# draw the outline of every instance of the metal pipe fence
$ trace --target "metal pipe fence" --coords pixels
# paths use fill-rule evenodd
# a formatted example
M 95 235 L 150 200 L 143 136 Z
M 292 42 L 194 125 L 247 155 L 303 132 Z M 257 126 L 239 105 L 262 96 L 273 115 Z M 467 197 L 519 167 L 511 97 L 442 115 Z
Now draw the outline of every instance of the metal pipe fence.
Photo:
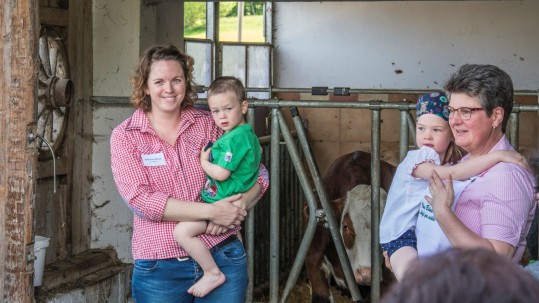
M 270 287 L 268 272 L 274 271 L 273 276 L 288 275 L 303 235 L 303 215 L 304 197 L 290 156 L 285 145 L 278 145 L 279 160 L 278 164 L 280 171 L 279 185 L 275 186 L 281 190 L 277 193 L 280 207 L 276 208 L 270 201 L 273 193 L 266 194 L 253 210 L 249 217 L 252 217 L 255 223 L 254 227 L 251 231 L 246 233 L 252 235 L 254 251 L 250 255 L 254 265 L 250 280 L 253 284 L 252 296 L 264 294 Z M 271 148 L 271 136 L 260 137 L 263 153 L 262 161 L 266 167 L 272 167 Z M 272 240 L 276 238 L 280 239 L 279 244 L 275 251 L 270 248 Z M 273 218 L 277 221 L 273 223 L 281 227 L 273 232 L 269 232 Z M 268 259 L 268 251 L 272 258 L 277 257 L 277 263 L 271 263 Z

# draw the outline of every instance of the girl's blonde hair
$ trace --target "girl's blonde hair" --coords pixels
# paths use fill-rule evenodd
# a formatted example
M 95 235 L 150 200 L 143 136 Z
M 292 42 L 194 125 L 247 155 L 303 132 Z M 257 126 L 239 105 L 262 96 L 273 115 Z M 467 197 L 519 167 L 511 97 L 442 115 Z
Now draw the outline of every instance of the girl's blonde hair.
M 453 140 L 451 140 L 446 151 L 444 158 L 441 164 L 443 165 L 448 164 L 455 164 L 459 162 L 466 153 L 461 147 L 457 146 Z

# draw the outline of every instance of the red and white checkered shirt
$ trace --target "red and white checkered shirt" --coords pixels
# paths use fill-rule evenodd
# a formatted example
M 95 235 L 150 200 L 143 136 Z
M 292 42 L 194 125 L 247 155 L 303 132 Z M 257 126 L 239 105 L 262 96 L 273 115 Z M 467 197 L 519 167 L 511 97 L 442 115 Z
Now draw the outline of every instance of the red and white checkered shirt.
M 111 167 L 118 191 L 134 214 L 134 223 L 132 241 L 133 259 L 146 259 L 151 260 L 184 257 L 189 254 L 179 246 L 172 235 L 176 222 L 162 221 L 165 207 L 169 196 L 184 201 L 200 202 L 200 192 L 206 180 L 206 176 L 200 165 L 199 152 L 210 141 L 214 141 L 223 133 L 215 124 L 207 111 L 192 108 L 182 110 L 178 136 L 174 147 L 160 139 L 152 128 L 142 109 L 137 109 L 132 116 L 124 121 L 114 129 L 111 135 Z M 237 231 L 232 230 L 220 236 L 202 235 L 201 238 L 208 247 L 212 247 Z M 164 159 L 164 165 L 152 166 L 144 165 L 142 156 L 159 155 L 159 159 Z M 258 180 L 264 193 L 270 185 L 267 171 L 261 164 L 261 172 Z

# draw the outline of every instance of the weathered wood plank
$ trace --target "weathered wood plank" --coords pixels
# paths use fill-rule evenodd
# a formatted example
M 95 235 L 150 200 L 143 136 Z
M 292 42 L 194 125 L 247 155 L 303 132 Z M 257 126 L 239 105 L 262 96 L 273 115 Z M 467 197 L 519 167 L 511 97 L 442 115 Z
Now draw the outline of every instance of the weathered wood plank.
M 41 179 L 44 178 L 52 178 L 54 175 L 54 166 L 52 160 L 48 160 L 44 161 L 39 161 L 37 171 L 37 178 Z M 56 176 L 67 175 L 68 173 L 68 166 L 66 157 L 56 158 L 55 163 L 56 167 L 55 170 Z M 58 178 L 57 181 L 58 184 Z
M 91 136 L 84 135 L 92 132 L 92 107 L 89 100 L 92 95 L 93 47 L 92 40 L 92 1 L 71 1 L 69 9 L 70 16 L 69 21 L 69 44 L 68 51 L 75 94 L 71 104 L 72 114 L 70 118 L 66 143 L 68 147 L 68 169 L 72 177 L 68 178 L 69 185 L 72 190 L 71 202 L 72 208 L 72 222 L 76 222 L 72 227 L 72 250 L 75 255 L 90 248 L 91 239 L 90 230 L 91 213 L 89 200 L 92 190 L 92 175 L 91 159 L 93 142 Z
M 11 68 L 11 66 L 7 66 L 3 62 L 0 66 L 0 76 L 4 76 L 0 82 L 0 129 L 3 133 L 0 137 L 0 222 L 5 222 L 6 215 L 5 211 L 7 206 L 6 202 L 7 194 L 7 183 L 5 178 L 6 174 L 6 168 L 7 158 L 5 154 L 7 147 L 6 133 L 8 118 L 8 103 L 5 97 L 8 95 L 6 91 L 6 76 Z M 8 51 L 10 38 L 7 34 L 6 30 L 8 22 L 5 17 L 10 15 L 5 4 L 0 7 L 0 23 L 1 27 L 0 32 L 5 38 L 3 43 L 0 43 L 0 53 L 3 54 Z M 4 224 L 0 224 L 0 261 L 6 261 L 7 241 L 7 237 Z M 0 272 L 0 298 L 4 298 L 6 276 L 6 272 L 4 266 L 0 265 L 2 269 Z
M 37 72 L 37 8 L 34 0 L 5 0 L 0 8 L 0 33 L 3 41 L 0 45 L 0 52 L 3 56 L 3 63 L 0 67 L 0 74 L 3 78 L 0 82 L 0 127 L 3 133 L 0 145 L 0 221 L 5 223 L 0 225 L 0 259 L 2 263 L 0 273 L 0 297 L 7 302 L 33 302 L 33 288 L 32 280 L 33 264 L 27 261 L 28 252 L 33 252 L 32 225 L 32 210 L 35 182 L 35 170 L 37 158 L 37 150 L 34 145 L 28 143 L 27 136 L 29 130 L 33 130 L 35 126 L 32 121 L 35 114 L 35 106 L 37 80 L 35 76 Z

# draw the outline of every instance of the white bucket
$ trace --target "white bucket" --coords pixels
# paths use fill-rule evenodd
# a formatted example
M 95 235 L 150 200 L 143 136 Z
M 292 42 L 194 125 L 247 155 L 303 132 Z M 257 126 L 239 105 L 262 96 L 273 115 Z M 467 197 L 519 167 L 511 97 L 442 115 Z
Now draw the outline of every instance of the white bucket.
M 46 248 L 49 247 L 50 239 L 45 237 L 35 235 L 35 239 L 34 248 L 34 253 L 36 258 L 34 262 L 34 287 L 41 286 L 45 264 Z

